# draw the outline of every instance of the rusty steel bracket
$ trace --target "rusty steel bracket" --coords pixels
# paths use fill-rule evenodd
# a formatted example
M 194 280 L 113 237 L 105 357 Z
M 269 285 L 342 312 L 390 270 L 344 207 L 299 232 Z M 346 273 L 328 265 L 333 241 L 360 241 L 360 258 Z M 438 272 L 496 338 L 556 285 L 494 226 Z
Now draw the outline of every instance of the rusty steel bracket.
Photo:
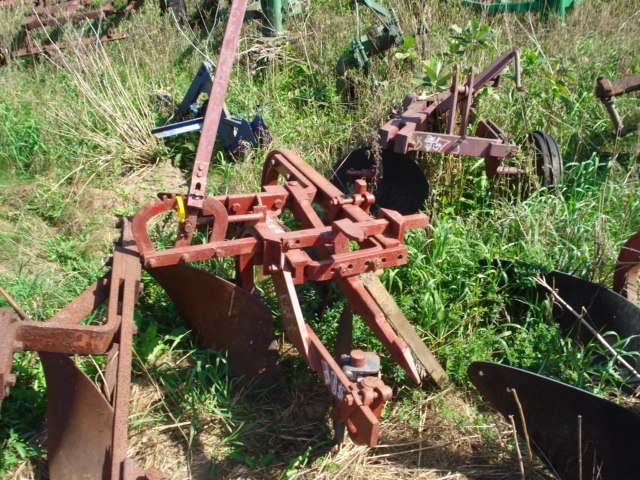
M 626 298 L 635 305 L 638 305 L 638 275 L 640 271 L 640 231 L 630 237 L 622 247 L 618 257 L 613 277 L 613 290 Z
M 143 472 L 133 466 L 131 460 L 127 459 L 127 428 L 129 405 L 134 306 L 141 289 L 140 276 L 140 260 L 128 220 L 123 220 L 121 238 L 115 248 L 112 261 L 112 269 L 46 322 L 31 321 L 21 309 L 17 309 L 22 320 L 10 310 L 0 308 L 0 403 L 9 393 L 17 378 L 11 372 L 14 353 L 37 350 L 43 364 L 47 387 L 48 411 L 48 438 L 47 442 L 49 477 L 55 480 L 79 478 L 114 480 L 160 479 L 162 474 L 154 470 Z M 102 385 L 98 386 L 84 374 L 72 359 L 71 355 L 92 356 L 106 356 L 106 364 Z M 106 319 L 99 323 L 80 324 L 92 314 L 107 301 Z
M 617 110 L 615 97 L 640 90 L 640 74 L 637 74 L 613 81 L 601 76 L 597 78 L 595 92 L 596 97 L 600 99 L 605 106 L 614 126 L 613 136 L 622 137 L 633 131 L 637 130 L 638 125 L 625 126 Z
M 353 441 L 375 446 L 378 436 L 378 421 L 384 402 L 391 397 L 391 390 L 379 379 L 376 367 L 369 368 L 369 374 L 353 375 L 362 365 L 356 352 L 354 361 L 342 366 L 328 352 L 304 320 L 294 285 L 314 281 L 336 280 L 354 312 L 358 314 L 412 379 L 419 382 L 424 371 L 434 375 L 437 384 L 447 379 L 441 368 L 417 369 L 411 347 L 401 338 L 387 321 L 390 298 L 382 299 L 374 289 L 368 289 L 358 275 L 407 263 L 407 247 L 402 244 L 405 230 L 426 227 L 429 219 L 422 214 L 404 216 L 390 210 L 381 209 L 376 220 L 369 215 L 369 207 L 375 200 L 362 181 L 354 194 L 345 195 L 290 150 L 275 150 L 267 156 L 262 179 L 263 189 L 260 193 L 205 196 L 196 212 L 194 224 L 206 234 L 203 243 L 187 242 L 179 236 L 175 247 L 157 250 L 146 227 L 154 217 L 176 211 L 182 218 L 186 197 L 175 194 L 162 194 L 156 203 L 143 206 L 133 218 L 132 229 L 145 268 L 155 272 L 193 262 L 236 256 L 236 284 L 248 292 L 254 292 L 254 270 L 272 278 L 288 339 L 328 387 L 336 401 L 333 418 L 346 424 Z M 190 324 L 198 324 L 195 311 L 216 310 L 216 295 L 211 292 L 197 300 L 179 288 L 203 273 L 194 269 L 178 278 L 158 278 Z M 246 358 L 251 350 L 248 345 L 233 344 L 219 333 L 231 324 L 223 318 L 214 318 L 207 326 L 199 324 L 196 329 L 213 348 L 229 350 L 231 356 L 240 353 Z M 284 227 L 279 218 L 293 216 L 301 228 L 291 231 Z M 264 346 L 254 350 L 258 358 L 265 358 Z M 183 304 L 194 301 L 203 305 L 201 309 Z M 437 364 L 433 355 L 430 362 Z M 411 341 L 415 346 L 417 335 Z

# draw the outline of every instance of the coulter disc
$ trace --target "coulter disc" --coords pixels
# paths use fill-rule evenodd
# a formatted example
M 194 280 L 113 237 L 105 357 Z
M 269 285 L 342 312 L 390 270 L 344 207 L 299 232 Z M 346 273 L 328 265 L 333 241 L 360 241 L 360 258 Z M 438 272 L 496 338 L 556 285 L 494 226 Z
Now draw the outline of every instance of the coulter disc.
M 395 210 L 404 215 L 415 213 L 424 208 L 429 192 L 429 185 L 425 176 L 417 164 L 406 156 L 390 151 L 381 151 L 382 179 L 377 185 L 373 184 L 373 179 L 368 179 L 369 189 L 376 197 L 376 203 L 371 209 L 375 213 L 379 207 Z M 375 168 L 376 160 L 373 152 L 370 148 L 364 147 L 351 152 L 346 158 L 335 165 L 330 179 L 331 183 L 345 193 L 351 193 L 354 181 L 360 177 L 347 174 L 348 170 L 370 170 Z

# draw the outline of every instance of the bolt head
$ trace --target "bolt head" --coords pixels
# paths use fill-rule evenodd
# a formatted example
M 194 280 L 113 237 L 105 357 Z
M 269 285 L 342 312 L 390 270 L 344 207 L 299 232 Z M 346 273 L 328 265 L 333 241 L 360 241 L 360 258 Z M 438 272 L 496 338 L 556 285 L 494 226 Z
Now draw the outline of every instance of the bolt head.
M 350 354 L 350 366 L 358 368 L 363 368 L 366 364 L 366 358 L 365 353 L 361 350 L 352 350 Z

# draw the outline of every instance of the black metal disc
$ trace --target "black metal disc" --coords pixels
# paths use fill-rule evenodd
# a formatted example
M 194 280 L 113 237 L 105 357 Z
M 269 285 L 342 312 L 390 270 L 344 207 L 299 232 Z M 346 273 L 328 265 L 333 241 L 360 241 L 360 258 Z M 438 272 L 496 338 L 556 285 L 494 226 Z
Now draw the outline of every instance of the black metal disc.
M 571 309 L 552 299 L 553 316 L 564 331 L 576 341 L 583 344 L 593 339 L 593 334 L 571 310 L 579 314 L 584 321 L 603 336 L 606 341 L 613 346 L 619 339 L 629 339 L 619 350 L 630 353 L 622 356 L 637 372 L 640 368 L 640 308 L 621 295 L 597 284 L 563 272 L 553 270 L 541 276 L 544 280 Z M 640 384 L 637 378 L 623 366 L 618 366 L 620 373 L 627 383 L 627 387 L 637 388 Z M 500 266 L 508 276 L 513 275 L 514 262 L 507 260 L 496 260 L 495 264 Z M 536 285 L 538 298 L 543 298 L 551 294 L 544 285 Z M 515 295 L 528 294 L 524 291 L 513 291 Z
M 553 137 L 537 130 L 529 133 L 528 140 L 536 147 L 536 172 L 541 178 L 543 186 L 550 187 L 563 183 L 563 162 L 561 152 L 557 142 Z
M 390 151 L 381 151 L 382 179 L 378 185 L 372 185 L 372 180 L 367 180 L 370 185 L 369 190 L 376 196 L 376 202 L 372 209 L 374 213 L 378 208 L 387 208 L 395 210 L 404 215 L 415 213 L 424 208 L 429 192 L 429 187 L 427 179 L 417 164 L 406 156 Z M 330 181 L 343 192 L 348 193 L 352 192 L 354 182 L 358 177 L 346 174 L 348 170 L 355 170 L 372 169 L 375 164 L 374 154 L 370 148 L 366 147 L 352 151 L 346 158 L 335 165 Z
M 554 289 L 563 300 L 575 311 L 580 314 L 599 332 L 614 331 L 622 338 L 633 337 L 624 349 L 640 353 L 640 308 L 624 297 L 606 288 L 592 282 L 555 270 L 544 275 L 545 282 Z M 574 335 L 579 335 L 581 340 L 587 340 L 592 338 L 591 333 L 577 320 L 576 316 L 563 306 L 556 302 L 553 311 L 554 317 L 564 328 L 571 329 Z M 543 294 L 549 294 L 546 288 L 539 286 L 539 292 Z
M 587 392 L 554 380 L 516 368 L 489 362 L 473 362 L 468 369 L 469 377 L 484 398 L 505 417 L 513 416 L 519 434 L 523 436 L 523 425 L 513 390 L 517 393 L 517 397 L 521 406 L 531 446 L 547 465 L 557 473 L 561 480 L 629 480 L 640 478 L 640 415 L 631 410 Z

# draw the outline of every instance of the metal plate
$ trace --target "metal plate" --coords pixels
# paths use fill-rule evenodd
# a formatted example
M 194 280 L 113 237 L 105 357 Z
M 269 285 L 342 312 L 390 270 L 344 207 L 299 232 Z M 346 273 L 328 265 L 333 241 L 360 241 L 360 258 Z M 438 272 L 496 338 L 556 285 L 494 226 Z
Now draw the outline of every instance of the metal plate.
M 381 151 L 383 179 L 377 186 L 370 186 L 369 190 L 376 196 L 376 202 L 372 209 L 374 213 L 379 208 L 387 208 L 395 210 L 404 215 L 415 213 L 423 209 L 429 193 L 429 184 L 424 174 L 417 164 L 406 156 L 390 151 Z M 350 153 L 346 158 L 335 165 L 333 174 L 330 179 L 331 183 L 347 194 L 353 187 L 353 183 L 358 177 L 347 175 L 347 171 L 351 169 L 358 170 L 373 168 L 375 161 L 371 148 L 360 148 Z
M 615 335 L 603 335 L 607 332 L 615 332 L 620 339 L 630 338 L 624 346 L 624 350 L 630 352 L 640 352 L 640 308 L 622 296 L 610 290 L 592 282 L 561 272 L 554 270 L 541 276 L 545 282 L 556 291 L 559 296 L 578 314 L 583 314 L 583 318 L 594 328 L 601 333 L 611 345 L 618 340 Z M 589 331 L 572 313 L 557 302 L 553 302 L 553 315 L 555 319 L 565 331 L 569 332 L 575 341 L 585 343 L 593 339 L 593 335 Z M 512 276 L 515 263 L 509 260 L 495 260 L 494 264 L 500 266 L 508 276 Z M 640 357 L 628 355 L 624 357 L 636 370 L 640 369 Z M 538 296 L 542 299 L 549 294 L 548 290 L 540 284 L 537 288 Z M 629 374 L 627 381 L 629 385 L 635 388 L 639 383 L 637 379 Z M 517 295 L 526 295 L 525 291 L 512 292 Z
M 112 407 L 94 383 L 80 370 L 69 356 L 61 354 L 39 352 L 44 369 L 47 386 L 48 414 L 48 437 L 47 441 L 49 476 L 52 480 L 74 480 L 78 479 L 98 480 L 110 478 L 110 469 L 114 413 Z
M 277 345 L 271 313 L 267 306 L 259 299 L 245 290 L 226 280 L 187 265 L 175 265 L 147 270 L 166 291 L 196 334 L 201 344 L 216 351 L 228 351 L 231 372 L 235 375 L 260 376 L 259 384 L 269 383 L 281 374 L 277 364 Z
M 468 369 L 468 376 L 485 399 L 505 417 L 513 416 L 519 433 L 523 432 L 521 418 L 512 390 L 516 391 L 522 408 L 531 445 L 538 455 L 564 480 L 630 480 L 640 477 L 640 442 L 637 437 L 640 430 L 640 415 L 626 408 L 589 393 L 551 379 L 516 368 L 489 362 L 473 362 Z
M 609 331 L 616 332 L 620 338 L 631 338 L 623 349 L 630 352 L 640 352 L 640 308 L 618 294 L 595 283 L 558 271 L 552 271 L 544 276 L 546 283 L 555 289 L 560 297 L 579 314 L 584 312 L 584 318 L 596 329 L 602 333 Z M 593 336 L 572 313 L 555 302 L 553 308 L 554 317 L 564 329 L 571 330 L 573 337 L 577 340 L 583 342 L 591 340 Z M 628 356 L 624 358 L 636 369 L 640 368 L 640 359 Z M 547 295 L 547 290 L 541 286 L 538 288 L 541 295 Z M 611 344 L 616 340 L 613 336 L 604 336 Z M 638 382 L 630 380 L 631 385 Z

